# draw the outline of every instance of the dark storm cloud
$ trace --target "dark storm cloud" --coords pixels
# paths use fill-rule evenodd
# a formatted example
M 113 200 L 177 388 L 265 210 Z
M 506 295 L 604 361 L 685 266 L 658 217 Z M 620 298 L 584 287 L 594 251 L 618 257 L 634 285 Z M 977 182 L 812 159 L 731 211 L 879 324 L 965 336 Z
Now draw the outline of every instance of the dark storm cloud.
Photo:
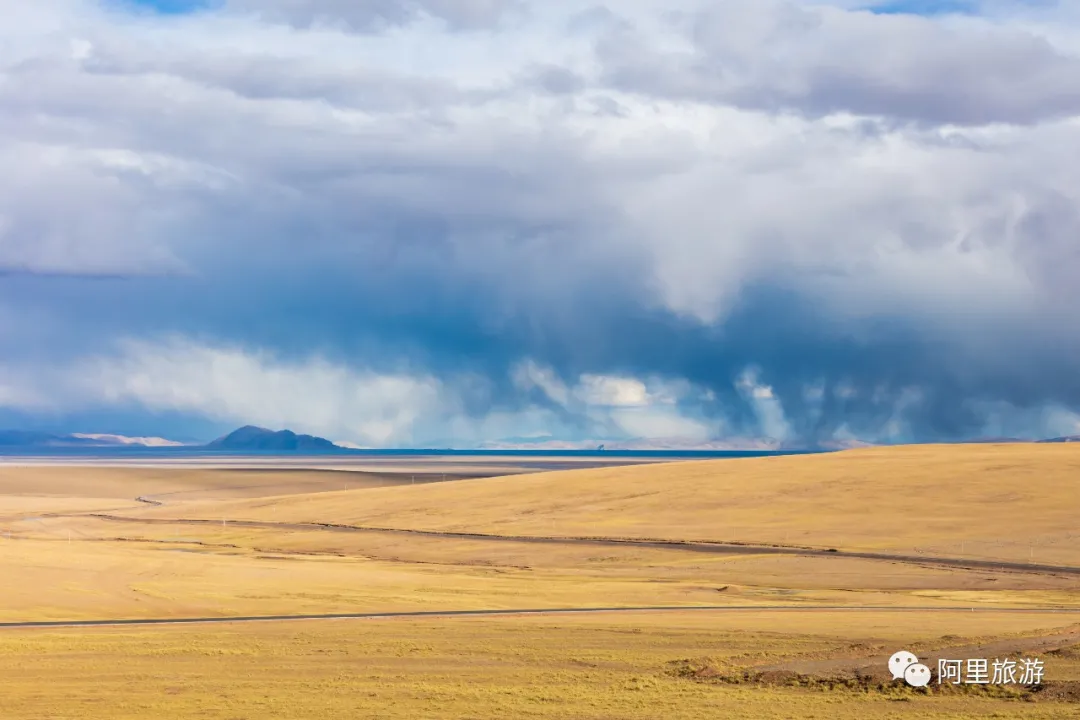
M 132 434 L 141 408 L 154 432 L 201 435 L 234 421 L 276 423 L 381 445 L 453 437 L 465 442 L 546 429 L 576 435 L 698 432 L 715 436 L 785 434 L 789 441 L 955 439 L 1005 429 L 1016 434 L 1066 430 L 1080 408 L 1080 328 L 1066 309 L 1080 300 L 1075 132 L 1068 122 L 954 131 L 936 122 L 1004 118 L 1027 122 L 1068 112 L 1072 79 L 1056 74 L 1061 52 L 1012 30 L 944 29 L 926 21 L 743 3 L 690 12 L 692 52 L 678 62 L 650 50 L 670 31 L 660 7 L 576 29 L 569 37 L 543 35 L 589 13 L 584 5 L 531 7 L 533 24 L 504 31 L 505 67 L 478 62 L 459 33 L 420 35 L 439 62 L 403 62 L 374 35 L 293 32 L 227 13 L 129 22 L 74 2 L 51 9 L 74 29 L 39 46 L 2 56 L 0 157 L 16 171 L 0 179 L 0 406 L 8 417 Z M 266 6 L 296 18 L 354 11 L 353 28 L 408 20 L 381 5 L 300 3 Z M 426 8 L 459 26 L 496 25 L 503 4 L 444 4 Z M 913 46 L 942 32 L 982 59 L 991 79 L 971 79 L 952 48 Z M 596 34 L 633 24 L 639 33 L 619 49 L 609 36 L 600 46 L 609 84 L 588 61 Z M 840 108 L 888 118 L 839 122 L 815 116 Z M 884 59 L 854 63 L 849 49 L 875 44 Z M 936 97 L 924 107 L 902 100 L 915 91 Z M 96 413 L 108 427 L 85 427 Z
M 88 329 L 63 338 L 51 354 L 62 358 L 64 350 L 93 348 L 101 338 L 121 333 L 154 336 L 164 327 L 213 342 L 224 337 L 257 347 L 274 347 L 281 358 L 302 358 L 314 350 L 333 362 L 392 372 L 406 363 L 448 378 L 463 372 L 481 373 L 494 381 L 467 410 L 479 416 L 499 408 L 516 411 L 524 400 L 506 377 L 507 368 L 521 357 L 541 358 L 563 378 L 588 373 L 683 378 L 716 394 L 710 403 L 688 402 L 686 410 L 725 417 L 731 430 L 751 436 L 760 432 L 754 410 L 736 390 L 740 375 L 749 364 L 760 369 L 759 381 L 772 386 L 798 439 L 827 441 L 843 426 L 862 437 L 878 439 L 907 391 L 917 387 L 921 396 L 903 412 L 906 428 L 896 440 L 958 439 L 981 432 L 986 420 L 979 403 L 1003 401 L 1021 410 L 1052 402 L 1080 408 L 1080 386 L 1073 371 L 1075 355 L 1062 354 L 1052 335 L 1020 328 L 1002 328 L 1001 340 L 1027 348 L 1001 367 L 968 355 L 903 318 L 859 324 L 837 334 L 834 317 L 796 294 L 767 288 L 747 289 L 741 307 L 719 327 L 707 328 L 667 312 L 642 307 L 634 295 L 633 277 L 596 275 L 570 285 L 549 304 L 521 302 L 523 294 L 446 277 L 446 269 L 391 267 L 392 282 L 336 276 L 325 268 L 303 279 L 248 275 L 244 282 L 127 281 L 105 289 L 100 284 L 70 279 L 65 292 L 52 282 L 35 293 L 63 306 L 50 308 L 65 324 Z M 820 401 L 806 398 L 807 390 L 819 383 L 824 393 Z M 45 349 L 50 338 L 39 338 L 35 350 Z M 33 296 L 24 284 L 21 297 Z

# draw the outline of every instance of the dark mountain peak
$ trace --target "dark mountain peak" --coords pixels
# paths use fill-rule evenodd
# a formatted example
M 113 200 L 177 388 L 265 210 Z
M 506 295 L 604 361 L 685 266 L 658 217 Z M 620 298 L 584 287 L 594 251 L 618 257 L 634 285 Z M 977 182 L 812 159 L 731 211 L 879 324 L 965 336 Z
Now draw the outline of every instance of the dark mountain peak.
M 252 440 L 274 434 L 274 431 L 262 427 L 251 425 L 246 425 L 235 430 L 220 438 L 215 440 L 210 444 L 228 441 L 229 442 L 238 442 Z
M 207 449 L 240 450 L 280 450 L 284 451 L 309 450 L 329 450 L 340 449 L 337 445 L 323 438 L 304 434 L 297 434 L 290 430 L 275 431 L 256 426 L 249 425 L 240 428 L 206 445 Z
M 1057 443 L 1080 442 L 1080 435 L 1073 435 L 1069 436 L 1066 436 L 1055 438 L 1038 441 L 1044 443 Z

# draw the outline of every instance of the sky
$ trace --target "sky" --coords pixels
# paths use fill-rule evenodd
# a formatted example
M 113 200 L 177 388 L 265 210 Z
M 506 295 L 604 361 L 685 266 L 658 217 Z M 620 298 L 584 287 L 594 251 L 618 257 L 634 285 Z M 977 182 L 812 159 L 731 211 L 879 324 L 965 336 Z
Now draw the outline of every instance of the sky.
M 468 446 L 502 438 L 714 440 L 769 437 L 788 444 L 939 442 L 994 436 L 1046 437 L 1080 432 L 1080 41 L 1080 6 L 1052 1 L 672 0 L 37 0 L 0 5 L 0 427 L 208 439 L 245 423 L 297 430 L 367 447 Z

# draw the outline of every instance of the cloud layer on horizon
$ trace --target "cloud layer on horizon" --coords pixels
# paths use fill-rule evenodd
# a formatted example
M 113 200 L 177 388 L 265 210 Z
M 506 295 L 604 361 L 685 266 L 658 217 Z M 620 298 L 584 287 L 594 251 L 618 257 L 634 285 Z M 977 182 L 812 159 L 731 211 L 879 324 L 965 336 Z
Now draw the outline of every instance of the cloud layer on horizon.
M 795 443 L 854 438 L 883 442 L 1080 433 L 1080 321 L 1080 165 L 1080 13 L 1062 3 L 971 2 L 966 13 L 921 15 L 847 2 L 644 0 L 606 5 L 576 0 L 387 0 L 359 3 L 334 0 L 225 0 L 163 15 L 132 3 L 43 0 L 0 9 L 0 226 L 0 419 L 73 431 L 186 435 L 248 422 L 290 427 L 364 445 L 467 444 L 508 436 L 708 438 L 765 435 Z

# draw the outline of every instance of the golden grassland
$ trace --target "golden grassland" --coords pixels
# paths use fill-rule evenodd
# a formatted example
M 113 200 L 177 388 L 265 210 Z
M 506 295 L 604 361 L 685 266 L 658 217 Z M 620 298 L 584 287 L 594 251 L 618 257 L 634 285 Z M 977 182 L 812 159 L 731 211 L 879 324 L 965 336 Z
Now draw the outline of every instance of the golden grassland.
M 713 662 L 735 667 L 849 652 L 854 648 L 934 647 L 987 634 L 1048 632 L 1063 621 L 1053 617 L 966 618 L 962 613 L 947 617 L 878 613 L 860 615 L 858 623 L 838 613 L 718 616 L 706 617 L 667 613 L 651 615 L 311 622 L 218 626 L 0 631 L 0 674 L 4 679 L 3 717 L 8 720 L 130 720 L 161 717 L 218 720 L 258 719 L 461 718 L 504 720 L 511 718 L 605 719 L 826 718 L 833 720 L 889 718 L 1059 718 L 1069 716 L 1072 704 L 962 695 L 928 695 L 902 688 L 876 691 L 732 685 L 698 682 L 676 672 L 686 662 Z M 1057 681 L 1080 679 L 1080 661 L 1075 656 L 1047 657 L 1047 678 Z
M 953 694 L 928 696 L 901 688 L 821 689 L 708 681 L 679 671 L 688 667 L 752 668 L 780 663 L 866 657 L 904 647 L 918 652 L 996 638 L 1046 635 L 1079 622 L 1080 614 L 1000 613 L 994 607 L 1080 607 L 1080 575 L 972 569 L 843 557 L 688 552 L 677 548 L 533 543 L 511 540 L 289 527 L 287 523 L 323 523 L 436 532 L 750 542 L 1080 565 L 1080 446 L 1019 445 L 865 449 L 828 455 L 639 465 L 415 485 L 403 474 L 210 468 L 0 467 L 0 578 L 0 621 L 60 620 L 575 607 L 754 605 L 764 609 L 633 614 L 334 621 L 116 628 L 0 629 L 1 718 L 283 718 L 836 718 L 1058 718 L 1076 710 L 1076 702 Z M 1047 657 L 1048 680 L 1080 683 L 1080 649 Z M 883 607 L 870 611 L 765 611 L 779 605 Z M 267 528 L 236 525 L 244 519 L 276 524 Z M 934 608 L 923 612 L 898 612 L 898 605 Z M 200 518 L 211 522 L 195 525 L 168 521 Z
M 885 563 L 853 558 L 697 554 L 671 549 L 538 544 L 424 537 L 383 533 L 343 533 L 220 526 L 141 525 L 90 518 L 58 518 L 7 524 L 17 529 L 10 539 L 0 539 L 0 574 L 21 582 L 0 584 L 0 621 L 210 616 L 460 609 L 705 605 L 867 605 L 1080 607 L 1080 577 L 1024 574 Z
M 367 472 L 329 469 L 215 468 L 152 466 L 100 466 L 12 464 L 0 464 L 0 494 L 7 500 L 13 498 L 98 498 L 130 501 L 139 496 L 170 502 L 180 502 L 186 499 L 212 500 L 381 487 L 410 484 L 410 476 L 394 472 Z M 433 474 L 421 474 L 421 479 L 430 479 Z M 461 468 L 453 467 L 450 476 Z
M 396 480 L 348 473 L 357 490 L 310 493 L 311 487 L 334 487 L 346 473 L 140 468 L 0 468 L 0 549 L 0 571 L 25 581 L 0 586 L 0 620 L 211 615 L 625 605 L 782 604 L 1025 606 L 1080 606 L 1078 576 L 956 569 L 835 557 L 703 554 L 639 547 L 552 545 L 374 532 L 354 533 L 217 525 L 216 518 L 250 517 L 269 522 L 346 522 L 412 528 L 595 535 L 614 518 L 625 525 L 611 535 L 704 538 L 712 516 L 754 525 L 730 539 L 768 541 L 762 530 L 777 526 L 773 539 L 846 522 L 836 546 L 904 550 L 917 533 L 922 548 L 965 558 L 948 533 L 958 533 L 969 548 L 993 525 L 1002 557 L 1034 535 L 1055 540 L 1040 545 L 1037 561 L 1069 561 L 1076 546 L 1074 465 L 1080 453 L 1070 446 L 1012 445 L 898 448 L 803 457 L 697 462 L 553 473 L 432 485 L 379 488 Z M 205 525 L 131 523 L 84 515 L 100 502 L 111 512 L 136 518 L 199 517 L 216 519 Z M 283 491 L 295 494 L 243 500 L 228 500 L 228 495 Z M 168 503 L 158 509 L 130 501 L 134 493 Z M 998 499 L 989 520 L 977 492 Z M 940 487 L 932 500 L 911 477 Z M 1003 499 L 1001 488 L 1023 485 L 1024 492 Z M 779 523 L 802 506 L 803 518 Z M 889 489 L 907 477 L 907 493 Z
M 949 555 L 1080 565 L 1080 446 L 1068 444 L 1007 444 L 1003 445 L 918 446 L 864 449 L 822 455 L 715 460 L 556 472 L 424 486 L 378 489 L 360 494 L 326 493 L 285 498 L 265 498 L 183 508 L 184 516 L 327 523 L 511 535 L 557 535 L 767 543 L 904 552 L 919 551 Z M 175 517 L 179 508 L 147 510 L 147 516 Z

